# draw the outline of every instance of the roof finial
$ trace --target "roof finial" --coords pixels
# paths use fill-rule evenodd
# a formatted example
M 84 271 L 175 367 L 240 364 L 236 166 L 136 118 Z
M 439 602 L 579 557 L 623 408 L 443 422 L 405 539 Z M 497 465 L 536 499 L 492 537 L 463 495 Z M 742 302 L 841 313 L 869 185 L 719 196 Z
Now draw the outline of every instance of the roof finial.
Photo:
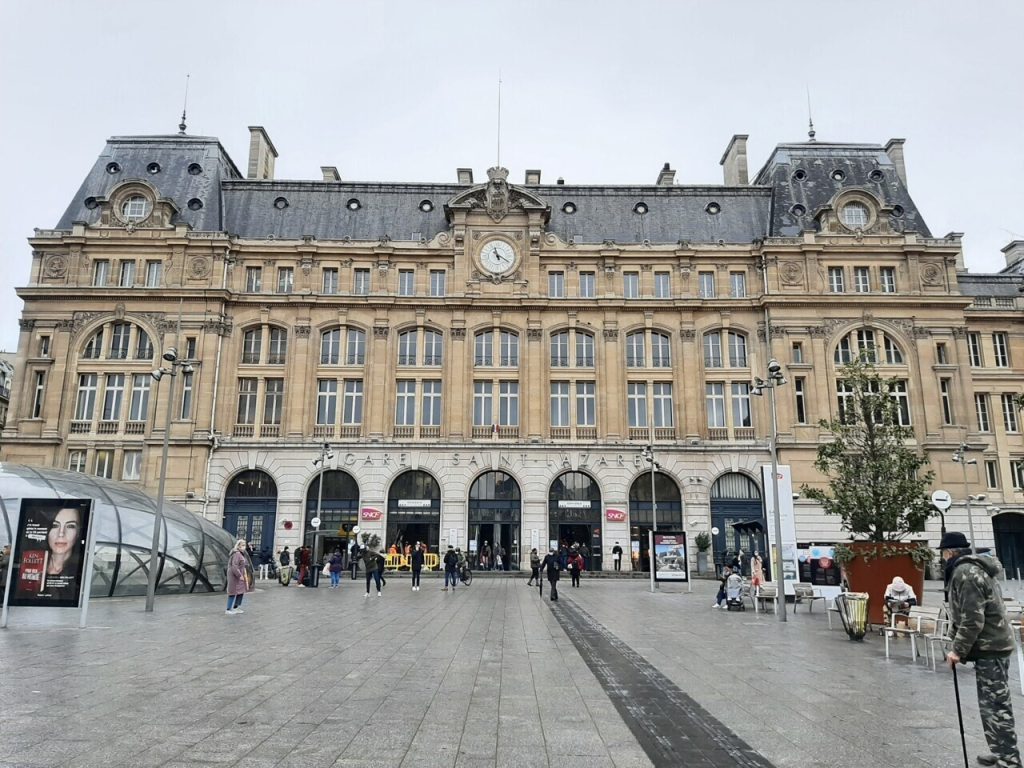
M 807 86 L 808 121 L 808 132 L 809 142 L 815 142 L 815 137 L 816 133 L 814 129 L 811 108 L 811 101 L 809 89 L 809 86 Z
M 190 74 L 186 74 L 186 84 L 183 108 L 181 119 L 178 127 L 179 129 L 179 135 L 185 135 L 186 131 L 186 115 L 187 105 L 188 89 Z
M 497 122 L 497 159 L 496 166 L 501 167 L 500 156 L 501 132 L 501 88 L 502 84 L 501 77 L 501 72 L 499 68 L 498 77 Z

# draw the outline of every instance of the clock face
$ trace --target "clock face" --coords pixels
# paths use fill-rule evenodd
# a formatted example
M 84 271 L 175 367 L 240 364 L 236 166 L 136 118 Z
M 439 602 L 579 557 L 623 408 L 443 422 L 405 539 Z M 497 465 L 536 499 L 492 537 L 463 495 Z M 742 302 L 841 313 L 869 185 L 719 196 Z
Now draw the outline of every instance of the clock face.
M 502 240 L 492 240 L 485 243 L 480 252 L 480 263 L 489 272 L 493 274 L 502 274 L 511 270 L 515 263 L 515 251 L 510 244 Z

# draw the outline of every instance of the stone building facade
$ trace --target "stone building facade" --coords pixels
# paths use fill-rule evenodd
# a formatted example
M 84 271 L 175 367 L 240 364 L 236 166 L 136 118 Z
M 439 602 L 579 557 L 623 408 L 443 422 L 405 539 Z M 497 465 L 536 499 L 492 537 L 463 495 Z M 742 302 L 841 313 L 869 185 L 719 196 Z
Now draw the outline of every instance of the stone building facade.
M 934 238 L 908 192 L 901 139 L 882 145 L 809 142 L 779 145 L 751 181 L 747 169 L 746 136 L 733 137 L 722 159 L 723 185 L 679 185 L 668 163 L 648 186 L 546 184 L 534 169 L 517 185 L 501 167 L 475 182 L 471 169 L 459 168 L 455 184 L 345 182 L 331 166 L 315 181 L 274 179 L 275 148 L 263 128 L 252 127 L 247 179 L 215 139 L 185 135 L 111 138 L 57 226 L 34 233 L 11 409 L 1 446 L 4 460 L 70 468 L 156 488 L 165 434 L 168 440 L 167 493 L 193 511 L 268 546 L 299 545 L 319 508 L 324 547 L 342 542 L 356 523 L 385 537 L 477 549 L 496 542 L 514 565 L 555 538 L 591 545 L 594 567 L 608 567 L 615 543 L 643 558 L 652 517 L 650 466 L 640 449 L 653 444 L 658 527 L 712 532 L 717 557 L 738 546 L 764 548 L 757 532 L 737 533 L 732 523 L 765 519 L 761 469 L 768 461 L 769 398 L 751 397 L 751 382 L 774 358 L 783 365 L 788 383 L 777 390 L 779 462 L 791 468 L 794 487 L 823 482 L 811 464 L 822 434 L 817 422 L 837 412 L 836 367 L 860 349 L 874 348 L 881 370 L 905 382 L 900 411 L 955 504 L 945 515 L 947 527 L 967 529 L 966 495 L 979 544 L 997 545 L 1012 566 L 1024 556 L 1024 438 L 1012 398 L 1024 390 L 1023 244 L 1008 245 L 1006 271 L 974 276 L 964 269 L 959 233 Z M 847 538 L 813 503 L 795 500 L 797 540 L 822 544 Z M 150 375 L 169 346 L 187 366 L 155 383 Z M 950 455 L 963 442 L 971 447 L 966 482 Z M 938 519 L 925 536 L 938 540 Z

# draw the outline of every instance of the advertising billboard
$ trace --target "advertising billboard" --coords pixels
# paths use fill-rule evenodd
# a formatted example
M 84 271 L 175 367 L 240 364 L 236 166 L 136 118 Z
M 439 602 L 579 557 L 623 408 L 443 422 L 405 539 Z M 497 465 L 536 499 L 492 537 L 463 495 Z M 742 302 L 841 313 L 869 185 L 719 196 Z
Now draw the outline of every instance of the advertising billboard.
M 654 576 L 655 581 L 688 581 L 688 568 L 686 538 L 685 532 L 671 532 L 667 533 L 657 532 L 652 534 L 653 538 L 655 571 Z
M 13 556 L 14 564 L 11 589 L 8 602 L 9 606 L 66 607 L 79 607 L 87 561 L 88 534 L 91 515 L 91 499 L 29 499 L 22 500 Z

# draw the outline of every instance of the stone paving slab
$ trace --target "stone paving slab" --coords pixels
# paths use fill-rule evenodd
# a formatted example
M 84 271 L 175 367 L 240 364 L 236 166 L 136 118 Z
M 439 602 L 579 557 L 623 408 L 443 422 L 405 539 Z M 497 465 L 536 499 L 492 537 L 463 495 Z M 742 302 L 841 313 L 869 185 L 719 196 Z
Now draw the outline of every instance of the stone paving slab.
M 420 592 L 411 592 L 408 580 L 390 578 L 383 597 L 363 598 L 362 582 L 344 581 L 340 590 L 266 586 L 245 599 L 243 615 L 225 616 L 223 595 L 159 597 L 153 614 L 144 614 L 142 599 L 93 600 L 88 630 L 48 626 L 40 619 L 12 610 L 10 628 L 0 633 L 0 767 L 100 766 L 401 767 L 431 768 L 604 766 L 630 768 L 654 764 L 558 621 L 551 604 L 518 579 L 480 579 L 470 587 L 442 593 L 440 580 L 426 579 Z M 821 607 L 780 624 L 771 616 L 710 610 L 715 583 L 697 582 L 692 595 L 676 585 L 651 595 L 645 582 L 586 578 L 581 589 L 562 588 L 560 606 L 572 602 L 603 632 L 631 648 L 677 688 L 774 766 L 959 766 L 959 741 L 950 675 L 911 662 L 905 641 L 886 662 L 879 637 L 852 644 L 841 630 L 829 632 Z M 966 669 L 960 679 L 970 751 L 983 751 L 972 673 Z M 1014 695 L 1019 722 L 1024 714 L 1024 697 Z M 60 620 L 74 625 L 78 615 L 70 612 Z

